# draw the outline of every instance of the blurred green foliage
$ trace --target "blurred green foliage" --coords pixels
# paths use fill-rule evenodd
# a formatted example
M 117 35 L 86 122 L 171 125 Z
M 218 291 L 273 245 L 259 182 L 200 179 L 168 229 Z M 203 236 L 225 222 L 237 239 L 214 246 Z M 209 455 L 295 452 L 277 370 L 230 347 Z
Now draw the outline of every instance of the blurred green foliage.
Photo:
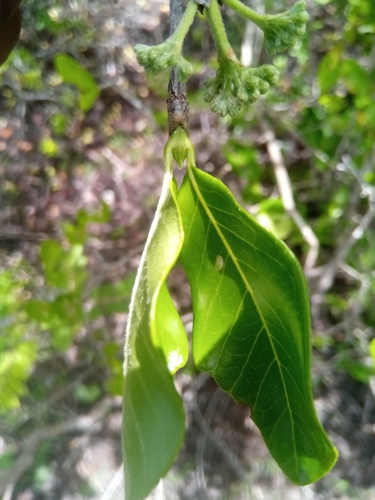
M 111 213 L 104 201 L 96 212 L 90 213 L 83 209 L 79 210 L 74 222 L 65 222 L 62 227 L 66 241 L 46 240 L 41 243 L 39 256 L 43 271 L 43 288 L 37 287 L 28 271 L 28 264 L 21 259 L 10 269 L 0 268 L 0 390 L 0 410 L 9 410 L 20 405 L 19 397 L 28 391 L 27 384 L 32 375 L 35 362 L 52 357 L 57 351 L 66 351 L 74 344 L 76 335 L 83 330 L 95 330 L 94 323 L 100 318 L 126 312 L 134 280 L 133 274 L 112 283 L 105 283 L 91 287 L 88 281 L 90 271 L 85 253 L 85 246 L 88 237 L 87 226 L 91 223 L 102 224 L 109 221 Z M 104 341 L 102 362 L 108 369 L 108 374 L 104 382 L 105 390 L 113 394 L 121 394 L 122 382 L 122 346 L 108 339 Z M 101 393 L 101 389 L 96 385 L 82 385 L 76 386 L 75 395 L 78 401 L 93 402 Z M 87 352 L 83 355 L 91 357 L 94 353 Z
M 37 342 L 33 337 L 27 334 L 27 327 L 26 316 L 22 308 L 27 302 L 25 291 L 28 279 L 26 273 L 23 272 L 21 263 L 16 263 L 12 269 L 5 269 L 0 267 L 0 378 L 0 411 L 11 409 L 19 406 L 19 396 L 25 392 L 25 383 L 29 376 L 37 356 Z
M 88 111 L 93 105 L 100 93 L 100 91 L 91 73 L 85 69 L 76 61 L 71 57 L 65 54 L 61 54 L 56 56 L 54 60 L 55 66 L 63 81 L 66 83 L 72 84 L 76 86 L 80 92 L 79 102 L 79 106 L 82 111 Z

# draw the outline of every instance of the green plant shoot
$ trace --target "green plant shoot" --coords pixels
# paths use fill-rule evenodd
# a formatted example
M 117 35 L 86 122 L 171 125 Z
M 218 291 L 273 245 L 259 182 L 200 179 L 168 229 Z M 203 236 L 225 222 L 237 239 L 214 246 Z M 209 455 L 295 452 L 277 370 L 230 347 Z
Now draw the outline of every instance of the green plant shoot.
M 305 485 L 318 480 L 333 467 L 338 455 L 316 416 L 311 387 L 310 309 L 306 281 L 298 262 L 286 245 L 261 226 L 236 201 L 224 184 L 196 167 L 194 148 L 185 130 L 179 125 L 171 136 L 164 151 L 165 173 L 161 196 L 140 263 L 131 301 L 125 349 L 125 366 L 123 435 L 126 500 L 142 500 L 167 472 L 182 443 L 184 432 L 184 417 L 181 399 L 174 387 L 171 374 L 187 362 L 188 345 L 183 326 L 165 284 L 169 272 L 180 255 L 191 288 L 194 320 L 192 353 L 196 367 L 212 375 L 220 386 L 238 402 L 248 405 L 272 456 L 290 480 L 297 485 Z M 218 67 L 216 76 L 205 81 L 205 99 L 219 116 L 234 115 L 256 100 L 278 81 L 279 73 L 271 64 L 251 69 L 241 65 L 228 41 L 217 0 L 199 4 L 208 20 L 218 52 Z M 264 31 L 264 47 L 271 54 L 290 48 L 304 32 L 308 16 L 305 2 L 297 2 L 289 11 L 276 15 L 260 15 L 237 0 L 223 1 L 256 24 Z M 190 0 L 179 27 L 169 39 L 157 47 L 135 46 L 137 60 L 153 74 L 176 65 L 179 80 L 184 82 L 191 73 L 191 67 L 181 54 L 182 44 L 198 8 L 197 2 Z M 180 169 L 186 161 L 187 171 L 178 193 L 172 172 L 173 159 Z

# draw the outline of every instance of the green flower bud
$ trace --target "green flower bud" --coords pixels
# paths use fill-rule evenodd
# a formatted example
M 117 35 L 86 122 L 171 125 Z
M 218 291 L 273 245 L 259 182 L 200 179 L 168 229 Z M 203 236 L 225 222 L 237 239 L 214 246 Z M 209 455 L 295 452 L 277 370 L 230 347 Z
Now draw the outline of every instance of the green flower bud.
M 204 96 L 205 101 L 210 103 L 211 110 L 222 117 L 228 114 L 232 116 L 236 115 L 240 110 L 257 100 L 260 96 L 268 91 L 269 87 L 277 82 L 279 75 L 277 69 L 272 66 L 263 66 L 259 68 L 244 68 L 238 61 L 223 57 L 219 59 L 219 66 L 215 78 L 210 78 L 205 81 L 204 85 L 206 89 Z
M 191 64 L 181 56 L 180 57 L 179 62 L 177 66 L 177 74 L 178 78 L 181 82 L 185 82 L 192 74 L 193 72 L 193 68 Z
M 159 45 L 150 47 L 145 45 L 139 44 L 134 47 L 138 63 L 145 68 L 146 71 L 152 74 L 155 74 L 168 69 L 176 65 L 178 77 L 181 81 L 186 81 L 192 73 L 193 71 L 191 64 L 182 57 L 181 50 L 181 45 L 175 43 L 174 37 L 170 37 L 163 43 Z
M 264 21 L 257 23 L 264 33 L 264 39 L 263 44 L 266 51 L 272 55 L 276 53 L 284 51 L 294 46 L 298 37 L 304 35 L 309 16 L 306 10 L 306 1 L 299 1 L 289 10 L 277 15 L 266 15 Z
M 242 85 L 238 88 L 237 95 L 238 99 L 239 99 L 244 102 L 246 102 L 248 99 L 248 94 L 245 87 Z
M 262 79 L 259 79 L 258 86 L 258 87 L 260 94 L 264 95 L 269 89 L 270 86 L 268 82 Z
M 280 75 L 279 71 L 274 66 L 270 65 L 264 65 L 254 70 L 254 74 L 265 80 L 271 85 L 276 85 L 279 79 Z

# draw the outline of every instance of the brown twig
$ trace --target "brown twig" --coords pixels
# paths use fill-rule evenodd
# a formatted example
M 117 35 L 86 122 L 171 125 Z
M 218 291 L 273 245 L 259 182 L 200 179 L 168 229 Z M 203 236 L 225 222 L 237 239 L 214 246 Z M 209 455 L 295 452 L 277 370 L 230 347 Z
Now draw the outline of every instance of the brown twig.
M 332 286 L 338 270 L 342 267 L 349 252 L 354 245 L 366 230 L 374 219 L 375 215 L 375 201 L 369 200 L 370 201 L 368 210 L 354 229 L 350 229 L 349 233 L 344 236 L 337 246 L 335 251 L 332 257 L 326 265 L 322 267 L 315 291 L 312 295 L 311 300 L 313 318 L 318 317 L 320 309 L 325 295 Z
M 319 252 L 319 241 L 312 229 L 297 210 L 293 194 L 289 177 L 278 142 L 277 142 L 273 131 L 264 125 L 265 140 L 270 159 L 273 166 L 278 187 L 285 211 L 289 214 L 297 226 L 302 236 L 310 248 L 307 254 L 304 267 L 307 274 L 314 268 Z
M 168 100 L 167 98 L 168 113 L 169 135 L 171 135 L 179 125 L 189 134 L 189 103 L 187 99 L 186 84 L 179 81 L 176 68 L 175 67 L 171 70 L 168 88 Z M 181 20 L 183 13 L 183 4 L 182 0 L 170 0 L 170 35 L 173 35 L 177 28 Z
M 0 240 L 5 240 L 9 239 L 35 241 L 42 241 L 48 238 L 48 234 L 45 233 L 29 231 L 25 230 L 21 227 L 13 225 L 9 225 L 1 227 L 0 232 Z

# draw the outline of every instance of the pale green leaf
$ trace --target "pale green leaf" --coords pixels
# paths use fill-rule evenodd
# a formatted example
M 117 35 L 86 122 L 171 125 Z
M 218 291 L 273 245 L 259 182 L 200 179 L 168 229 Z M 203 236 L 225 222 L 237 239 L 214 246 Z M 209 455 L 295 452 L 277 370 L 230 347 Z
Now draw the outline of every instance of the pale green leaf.
M 168 369 L 172 374 L 185 365 L 188 357 L 188 346 L 187 337 L 180 317 L 165 284 L 163 284 L 158 295 L 156 307 L 156 329 L 161 337 L 161 343 L 164 356 L 167 362 Z
M 369 351 L 374 363 L 374 368 L 375 366 L 375 338 L 373 338 L 370 343 L 369 346 Z
M 238 205 L 231 193 L 220 181 L 193 167 L 188 170 L 178 198 L 186 238 L 181 258 L 191 286 L 194 316 L 193 339 L 193 357 L 198 368 L 211 374 L 222 388 L 237 401 L 252 407 L 252 418 L 259 428 L 272 455 L 290 480 L 301 486 L 316 481 L 330 470 L 337 458 L 337 454 L 317 418 L 314 407 L 310 382 L 310 314 L 306 283 L 299 264 L 286 246 L 262 227 Z
M 125 500 L 141 500 L 145 498 L 169 469 L 183 441 L 185 424 L 185 418 L 181 399 L 175 389 L 171 373 L 186 363 L 188 351 L 186 335 L 166 286 L 165 279 L 180 253 L 183 241 L 183 230 L 169 171 L 165 176 L 162 193 L 138 271 L 131 301 L 125 351 L 124 393 L 123 404 L 123 449 L 125 476 Z
M 16 408 L 20 406 L 20 402 L 19 397 L 27 390 L 26 382 L 33 365 L 37 356 L 37 343 L 29 341 L 22 341 L 10 349 L 6 350 L 0 352 L 0 411 Z

